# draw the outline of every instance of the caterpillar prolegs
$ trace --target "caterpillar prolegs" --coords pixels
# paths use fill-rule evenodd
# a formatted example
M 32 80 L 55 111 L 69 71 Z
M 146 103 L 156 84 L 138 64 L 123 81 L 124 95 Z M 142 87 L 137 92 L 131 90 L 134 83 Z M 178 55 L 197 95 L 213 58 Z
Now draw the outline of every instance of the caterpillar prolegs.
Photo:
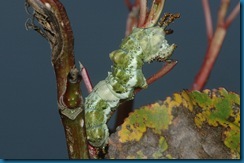
M 173 15 L 171 14 L 167 15 L 169 19 L 162 22 L 157 26 L 146 28 L 134 28 L 131 34 L 124 39 L 119 47 L 121 48 L 110 53 L 110 58 L 114 64 L 110 73 L 108 71 L 108 75 L 105 80 L 101 81 L 95 86 L 93 90 L 85 100 L 85 121 L 87 134 L 87 138 L 90 144 L 96 147 L 101 147 L 105 145 L 107 141 L 109 135 L 108 128 L 106 124 L 110 117 L 113 112 L 118 107 L 120 100 L 127 99 L 133 99 L 133 93 L 135 88 L 146 88 L 147 86 L 146 80 L 144 76 L 142 71 L 142 67 L 145 62 L 149 63 L 154 60 L 159 61 L 164 61 L 169 58 L 172 54 L 176 46 L 175 44 L 169 45 L 164 36 L 171 30 L 166 30 L 166 28 L 174 19 L 179 17 L 179 15 Z

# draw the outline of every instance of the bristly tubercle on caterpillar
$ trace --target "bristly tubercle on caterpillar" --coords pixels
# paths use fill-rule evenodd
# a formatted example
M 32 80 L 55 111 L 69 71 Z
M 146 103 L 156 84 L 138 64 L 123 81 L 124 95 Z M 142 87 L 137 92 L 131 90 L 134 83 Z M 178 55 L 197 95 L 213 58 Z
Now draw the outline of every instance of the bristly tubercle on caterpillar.
M 121 44 L 119 49 L 110 53 L 110 59 L 113 61 L 112 72 L 109 72 L 107 78 L 104 80 L 99 82 L 85 100 L 85 122 L 88 140 L 91 145 L 97 147 L 104 147 L 107 143 L 109 134 L 107 125 L 106 124 L 112 114 L 117 108 L 121 100 L 133 99 L 134 95 L 133 93 L 136 88 L 146 88 L 147 86 L 146 80 L 142 71 L 142 67 L 145 62 L 160 61 L 165 61 L 171 56 L 176 46 L 175 44 L 169 45 L 165 38 L 165 34 L 172 33 L 172 30 L 167 30 L 166 27 L 175 19 L 179 17 L 179 14 L 165 14 L 158 26 L 146 28 L 134 28 L 131 34 L 124 39 Z

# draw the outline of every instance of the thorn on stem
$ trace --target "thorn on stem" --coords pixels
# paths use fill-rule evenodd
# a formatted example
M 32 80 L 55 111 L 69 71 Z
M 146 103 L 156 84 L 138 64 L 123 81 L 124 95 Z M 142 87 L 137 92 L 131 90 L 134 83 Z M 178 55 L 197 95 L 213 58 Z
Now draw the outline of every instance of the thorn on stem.
M 87 89 L 88 93 L 91 93 L 93 89 L 93 87 L 88 73 L 86 69 L 81 63 L 82 62 L 79 62 L 80 68 L 80 75 L 81 75 L 85 85 Z

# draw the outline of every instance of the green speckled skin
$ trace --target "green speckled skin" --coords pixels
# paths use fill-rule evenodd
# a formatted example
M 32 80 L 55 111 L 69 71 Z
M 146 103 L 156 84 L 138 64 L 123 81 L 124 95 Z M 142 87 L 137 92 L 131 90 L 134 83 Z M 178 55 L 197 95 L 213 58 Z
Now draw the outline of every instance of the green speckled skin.
M 135 88 L 146 88 L 147 86 L 146 80 L 144 76 L 142 71 L 142 67 L 145 62 L 150 62 L 154 60 L 158 60 L 163 61 L 170 57 L 174 50 L 176 46 L 174 44 L 170 45 L 167 42 L 165 38 L 165 29 L 161 27 L 157 26 L 144 29 L 138 28 L 134 28 L 131 34 L 124 39 L 121 44 L 119 49 L 114 51 L 110 54 L 110 58 L 113 62 L 112 71 L 108 73 L 107 78 L 97 84 L 91 93 L 86 99 L 85 104 L 85 120 L 87 132 L 87 137 L 90 144 L 96 147 L 103 147 L 107 143 L 107 139 L 109 135 L 107 126 L 106 124 L 111 116 L 111 111 L 113 111 L 118 107 L 120 99 L 133 99 L 134 94 L 133 93 Z

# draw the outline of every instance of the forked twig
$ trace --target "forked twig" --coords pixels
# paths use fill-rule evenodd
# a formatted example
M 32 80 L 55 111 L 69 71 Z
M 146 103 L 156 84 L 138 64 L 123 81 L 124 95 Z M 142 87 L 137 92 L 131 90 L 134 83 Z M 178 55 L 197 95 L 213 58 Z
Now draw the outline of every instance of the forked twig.
M 221 1 L 221 5 L 218 14 L 217 27 L 212 37 L 211 36 L 211 27 L 210 27 L 212 23 L 209 22 L 211 15 L 207 14 L 209 6 L 208 0 L 203 0 L 203 6 L 205 13 L 207 27 L 208 39 L 208 45 L 209 45 L 206 53 L 204 61 L 198 73 L 195 78 L 195 80 L 192 87 L 193 90 L 202 90 L 205 85 L 210 74 L 214 64 L 219 54 L 219 52 L 222 46 L 228 28 L 231 23 L 238 14 L 240 10 L 240 3 L 237 4 L 237 5 L 231 13 L 227 18 L 225 22 L 225 19 L 226 15 L 228 7 L 229 7 L 230 0 L 223 0 Z
M 143 26 L 139 26 L 145 28 L 154 26 L 157 22 L 159 18 L 164 6 L 165 0 L 154 0 L 150 11 L 148 16 Z
M 233 21 L 239 13 L 240 11 L 240 1 L 235 7 L 227 18 L 225 23 L 225 27 L 228 28 L 229 26 Z
M 205 16 L 206 28 L 208 40 L 210 42 L 213 36 L 213 30 L 212 19 L 211 12 L 209 4 L 209 1 L 207 0 L 202 0 L 202 4 L 204 11 Z
M 154 26 L 157 22 L 159 18 L 164 6 L 165 0 L 154 0 L 152 4 L 151 8 L 148 12 L 147 5 L 147 0 L 136 0 L 134 4 L 131 3 L 130 0 L 125 0 L 125 3 L 128 8 L 130 12 L 128 15 L 125 35 L 128 36 L 131 32 L 134 27 L 141 28 L 145 28 Z

